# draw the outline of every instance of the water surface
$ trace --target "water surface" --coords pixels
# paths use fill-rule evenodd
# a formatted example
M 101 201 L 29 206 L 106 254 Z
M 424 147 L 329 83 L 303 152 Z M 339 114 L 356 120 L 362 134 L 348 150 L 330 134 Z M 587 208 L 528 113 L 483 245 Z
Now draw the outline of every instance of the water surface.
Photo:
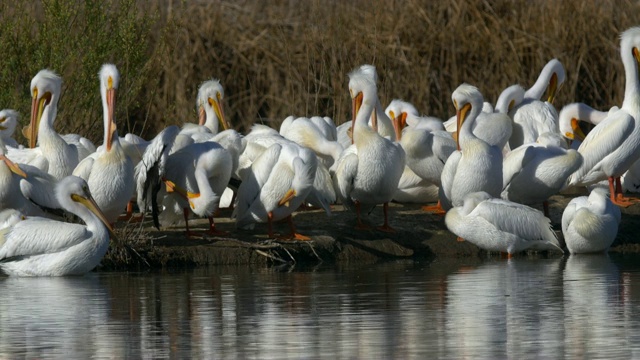
M 220 267 L 157 273 L 92 273 L 82 277 L 50 278 L 0 278 L 0 356 L 7 358 L 329 358 L 448 358 L 452 359 L 541 358 L 640 358 L 640 256 L 573 256 L 553 259 L 516 258 L 509 260 L 441 260 L 431 263 L 398 262 L 345 267 L 290 268 Z

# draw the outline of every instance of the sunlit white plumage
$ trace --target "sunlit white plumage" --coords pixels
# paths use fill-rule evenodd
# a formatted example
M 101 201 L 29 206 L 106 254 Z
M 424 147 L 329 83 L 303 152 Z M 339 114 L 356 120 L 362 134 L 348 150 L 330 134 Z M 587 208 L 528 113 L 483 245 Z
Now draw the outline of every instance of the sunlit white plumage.
M 284 137 L 301 145 L 307 147 L 315 152 L 320 158 L 326 167 L 329 168 L 335 163 L 340 156 L 344 147 L 337 142 L 333 141 L 326 137 L 326 127 L 318 126 L 317 122 L 312 121 L 310 118 L 289 116 L 281 124 L 279 133 Z
M 31 121 L 27 132 L 30 139 L 30 149 L 22 149 L 8 148 L 7 156 L 15 162 L 33 165 L 49 173 L 59 180 L 66 176 L 70 175 L 79 162 L 79 153 L 77 147 L 69 144 L 54 130 L 53 124 L 57 114 L 57 105 L 61 91 L 62 79 L 50 70 L 41 70 L 31 81 L 32 106 L 31 111 Z M 36 143 L 40 146 L 35 147 Z
M 113 64 L 105 64 L 101 69 L 99 75 L 103 112 L 104 140 L 102 147 L 95 153 L 81 161 L 72 173 L 86 180 L 96 202 L 110 223 L 114 223 L 123 211 L 133 195 L 134 189 L 134 166 L 132 161 L 126 154 L 120 143 L 117 132 L 115 120 L 115 93 L 119 84 L 119 72 Z
M 366 211 L 377 204 L 384 204 L 385 222 L 382 229 L 390 229 L 388 225 L 387 212 L 388 203 L 392 198 L 396 190 L 405 165 L 405 154 L 400 145 L 380 135 L 367 124 L 379 101 L 375 79 L 368 73 L 358 69 L 349 74 L 350 78 L 349 87 L 353 103 L 353 118 L 352 133 L 354 144 L 345 150 L 338 161 L 334 177 L 334 185 L 339 198 L 344 205 L 356 210 L 358 226 L 362 226 L 360 218 L 361 211 Z
M 473 86 L 466 84 L 462 84 L 452 93 L 452 99 L 457 111 L 459 150 L 452 153 L 447 160 L 441 174 L 440 199 L 443 209 L 447 210 L 454 206 L 461 206 L 467 194 L 479 191 L 485 191 L 495 197 L 499 197 L 502 190 L 502 155 L 501 148 L 495 145 L 491 145 L 477 137 L 471 130 L 474 122 L 481 111 L 483 101 L 481 93 Z
M 67 223 L 39 217 L 30 217 L 0 231 L 0 268 L 9 275 L 26 276 L 49 276 L 78 275 L 86 273 L 98 265 L 108 249 L 111 227 L 92 198 L 87 185 L 85 181 L 75 176 L 70 176 L 61 180 L 56 187 L 56 196 L 59 202 L 64 209 L 78 216 L 86 225 Z
M 569 178 L 569 185 L 589 185 L 609 178 L 611 198 L 613 202 L 627 207 L 630 203 L 622 197 L 620 186 L 616 186 L 619 179 L 640 156 L 640 87 L 638 65 L 640 58 L 640 26 L 626 31 L 621 35 L 621 56 L 625 71 L 626 82 L 624 100 L 621 108 L 604 119 L 588 134 L 578 149 L 584 159 L 582 166 Z
M 236 220 L 236 226 L 240 228 L 246 228 L 257 222 L 268 223 L 269 237 L 275 236 L 270 223 L 290 216 L 304 201 L 312 190 L 317 168 L 317 157 L 311 150 L 293 143 L 282 142 L 272 144 L 254 160 L 243 179 L 242 183 L 239 188 L 233 215 Z M 303 240 L 308 238 L 296 234 L 291 221 L 291 236 Z
M 600 189 L 596 189 L 587 196 L 583 196 L 572 199 L 564 210 L 562 218 L 562 229 L 566 245 L 571 254 L 603 252 L 607 250 L 615 239 L 618 231 L 618 225 L 621 220 L 621 213 L 619 207 L 613 204 L 604 191 Z
M 513 150 L 505 156 L 503 163 L 503 184 L 504 188 L 501 195 L 503 199 L 529 205 L 543 202 L 560 191 L 565 184 L 567 179 L 582 163 L 582 156 L 575 150 L 570 150 L 558 145 L 564 142 L 563 138 L 557 133 L 544 133 L 539 138 L 538 142 L 530 144 L 525 144 Z
M 548 219 L 539 211 L 524 205 L 493 198 L 485 192 L 469 193 L 465 198 L 462 205 L 453 208 L 446 213 L 445 222 L 448 229 L 458 236 L 486 250 L 504 252 L 512 254 L 529 249 L 561 249 L 560 245 Z

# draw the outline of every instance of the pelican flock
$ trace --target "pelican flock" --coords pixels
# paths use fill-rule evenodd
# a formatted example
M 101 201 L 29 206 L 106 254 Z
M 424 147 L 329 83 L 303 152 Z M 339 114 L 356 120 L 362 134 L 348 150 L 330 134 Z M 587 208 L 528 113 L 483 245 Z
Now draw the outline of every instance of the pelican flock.
M 317 207 L 334 217 L 337 205 L 349 210 L 343 215 L 354 220 L 356 230 L 365 234 L 375 231 L 393 232 L 402 223 L 390 215 L 389 202 L 425 204 L 422 209 L 444 215 L 443 222 L 453 234 L 486 250 L 506 253 L 509 257 L 524 250 L 566 250 L 572 254 L 606 251 L 615 239 L 621 219 L 620 209 L 638 202 L 623 195 L 626 190 L 636 192 L 640 189 L 640 58 L 640 26 L 621 33 L 620 54 L 626 81 L 623 103 L 602 112 L 577 101 L 556 111 L 554 100 L 567 75 L 560 60 L 552 58 L 529 89 L 517 83 L 504 89 L 494 105 L 484 99 L 480 88 L 468 83 L 452 84 L 451 101 L 456 114 L 447 121 L 421 114 L 412 102 L 395 99 L 384 109 L 377 91 L 378 69 L 366 63 L 349 73 L 348 91 L 352 102 L 351 118 L 338 122 L 325 115 L 286 116 L 278 129 L 255 123 L 247 134 L 237 132 L 225 116 L 224 89 L 219 79 L 206 80 L 200 85 L 196 99 L 197 123 L 187 122 L 168 126 L 151 140 L 130 133 L 119 138 L 116 123 L 116 94 L 121 77 L 115 65 L 105 63 L 97 75 L 103 111 L 103 144 L 97 148 L 81 134 L 59 134 L 54 128 L 63 85 L 62 78 L 47 68 L 35 74 L 30 85 L 31 106 L 29 124 L 21 130 L 28 142 L 25 147 L 12 137 L 20 118 L 18 110 L 0 109 L 0 269 L 11 276 L 54 276 L 86 273 L 96 267 L 107 251 L 116 225 L 127 206 L 135 197 L 141 216 L 150 213 L 156 228 L 185 225 L 187 238 L 200 235 L 188 227 L 190 218 L 208 218 L 208 235 L 221 235 L 214 218 L 220 216 L 221 201 L 234 209 L 230 218 L 239 231 L 261 232 L 254 229 L 257 223 L 266 223 L 267 237 L 308 242 L 313 238 L 297 232 L 292 220 L 302 208 Z M 556 194 L 592 193 L 569 201 L 555 232 L 546 201 Z M 367 216 L 380 204 L 385 222 L 375 230 Z M 272 223 L 286 219 L 291 233 L 276 234 Z M 581 124 L 590 123 L 594 127 L 590 132 Z

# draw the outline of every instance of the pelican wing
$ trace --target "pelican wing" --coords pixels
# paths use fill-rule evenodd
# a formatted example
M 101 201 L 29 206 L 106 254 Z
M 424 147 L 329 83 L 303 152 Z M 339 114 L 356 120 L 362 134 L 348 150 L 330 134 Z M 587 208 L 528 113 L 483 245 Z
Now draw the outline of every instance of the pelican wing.
M 235 207 L 233 215 L 236 219 L 241 219 L 244 217 L 254 201 L 260 197 L 260 191 L 269 178 L 282 150 L 282 145 L 278 144 L 274 144 L 268 148 L 259 156 L 253 162 L 249 171 L 247 171 L 238 190 Z
M 12 258 L 59 252 L 75 245 L 79 244 L 92 236 L 91 232 L 87 230 L 86 226 L 78 224 L 66 223 L 45 218 L 33 217 L 18 223 L 0 232 L 0 261 L 10 261 Z
M 444 209 L 448 209 L 452 206 L 451 202 L 453 181 L 455 176 L 462 153 L 459 151 L 454 151 L 449 157 L 446 162 L 441 174 L 441 189 L 440 193 L 445 196 L 443 197 L 441 196 L 440 200 Z
M 60 209 L 59 203 L 55 195 L 55 185 L 57 182 L 53 176 L 33 166 L 23 164 L 19 164 L 19 166 L 27 175 L 28 177 L 20 180 L 20 188 L 23 196 L 40 207 L 46 210 Z
M 48 161 L 43 155 L 41 148 L 38 147 L 34 148 L 26 148 L 20 149 L 11 147 L 7 147 L 7 152 L 6 156 L 15 163 L 25 164 L 33 166 L 38 168 L 46 172 L 48 171 Z
M 451 134 L 445 131 L 432 131 L 433 137 L 433 145 L 432 147 L 434 156 L 435 156 L 444 164 L 452 153 L 456 151 L 456 144 L 451 135 Z
M 546 240 L 557 243 L 556 235 L 551 229 L 550 220 L 544 216 L 541 212 L 528 206 L 499 199 L 489 199 L 480 203 L 468 216 L 476 216 L 485 220 L 491 224 L 497 229 L 504 232 L 516 235 L 527 240 Z
M 514 178 L 535 158 L 536 154 L 535 147 L 530 145 L 525 145 L 519 147 L 508 153 L 503 162 L 503 189 L 507 189 Z
M 73 171 L 72 175 L 78 176 L 86 181 L 88 181 L 90 175 L 95 161 L 95 156 L 88 156 L 83 159 L 76 167 Z M 96 154 L 98 153 L 93 153 Z
M 611 115 L 591 131 L 579 147 L 578 152 L 583 156 L 583 164 L 570 178 L 570 184 L 580 184 L 586 175 L 593 170 L 598 170 L 599 166 L 603 159 L 619 148 L 633 130 L 635 125 L 633 117 L 623 110 L 619 110 Z
M 64 135 L 61 135 L 62 139 L 68 144 L 74 146 L 77 150 L 79 160 L 82 160 L 96 151 L 96 146 L 89 140 L 77 134 L 68 134 Z
M 147 146 L 144 152 L 141 160 L 135 168 L 134 177 L 136 182 L 137 202 L 139 207 L 142 212 L 146 209 L 146 202 L 149 197 L 148 191 L 151 190 L 153 194 L 157 193 L 162 176 L 164 176 L 168 154 L 181 128 L 174 125 L 166 128 L 157 135 Z

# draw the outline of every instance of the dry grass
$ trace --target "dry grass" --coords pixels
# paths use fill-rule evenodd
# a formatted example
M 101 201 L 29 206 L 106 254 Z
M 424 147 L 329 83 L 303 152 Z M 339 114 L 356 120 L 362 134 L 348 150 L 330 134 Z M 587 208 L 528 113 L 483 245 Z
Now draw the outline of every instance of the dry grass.
M 287 1 L 283 0 L 241 1 L 138 1 L 138 8 L 131 5 L 133 0 L 112 0 L 113 9 L 108 12 L 109 26 L 119 29 L 120 36 L 110 39 L 122 45 L 109 48 L 94 47 L 89 38 L 81 45 L 87 48 L 67 47 L 64 54 L 51 54 L 61 58 L 57 69 L 65 76 L 65 91 L 71 93 L 80 72 L 95 83 L 90 100 L 65 95 L 61 101 L 61 118 L 68 119 L 74 104 L 79 104 L 96 118 L 100 118 L 96 75 L 101 61 L 114 61 L 130 84 L 126 100 L 118 102 L 122 132 L 131 131 L 150 137 L 166 125 L 195 121 L 195 97 L 198 85 L 211 77 L 219 78 L 226 90 L 226 114 L 238 130 L 246 130 L 253 122 L 265 122 L 275 127 L 288 115 L 329 115 L 338 123 L 348 120 L 350 103 L 347 86 L 347 73 L 359 64 L 370 63 L 377 66 L 380 78 L 379 91 L 384 105 L 394 98 L 402 98 L 413 103 L 423 113 L 447 118 L 453 111 L 449 94 L 463 81 L 478 86 L 488 100 L 493 101 L 504 87 L 516 83 L 530 87 L 546 62 L 556 56 L 566 67 L 568 78 L 557 99 L 557 106 L 580 100 L 602 109 L 622 102 L 624 76 L 618 50 L 620 32 L 640 23 L 639 4 L 625 0 L 598 2 L 541 0 L 454 0 L 447 2 L 424 0 Z M 3 107 L 17 107 L 22 114 L 28 114 L 28 81 L 39 67 L 52 67 L 43 56 L 29 63 L 29 72 L 14 77 L 7 66 L 1 72 L 0 85 L 11 84 L 7 89 L 18 91 L 0 99 L 22 99 Z M 40 50 L 28 43 L 11 52 L 29 58 Z M 37 20 L 29 27 L 15 25 L 17 31 L 39 34 L 43 31 Z M 99 30 L 70 26 L 68 31 L 99 35 L 102 22 L 95 20 Z M 69 35 L 63 31 L 48 31 L 47 40 L 62 41 L 55 36 Z M 70 122 L 57 125 L 64 131 L 83 127 L 77 123 Z M 98 134 L 84 134 L 99 141 L 101 126 L 83 130 Z M 3 7 L 0 20 L 6 20 L 12 13 Z M 38 6 L 22 6 L 27 11 L 38 12 Z M 57 0 L 44 2 L 67 4 L 77 2 Z M 79 13 L 74 24 L 82 24 L 83 13 Z M 97 4 L 86 0 L 85 9 Z M 0 34 L 0 45 L 9 41 Z M 127 12 L 116 11 L 126 6 L 131 9 Z M 134 19 L 145 19 L 141 26 Z

